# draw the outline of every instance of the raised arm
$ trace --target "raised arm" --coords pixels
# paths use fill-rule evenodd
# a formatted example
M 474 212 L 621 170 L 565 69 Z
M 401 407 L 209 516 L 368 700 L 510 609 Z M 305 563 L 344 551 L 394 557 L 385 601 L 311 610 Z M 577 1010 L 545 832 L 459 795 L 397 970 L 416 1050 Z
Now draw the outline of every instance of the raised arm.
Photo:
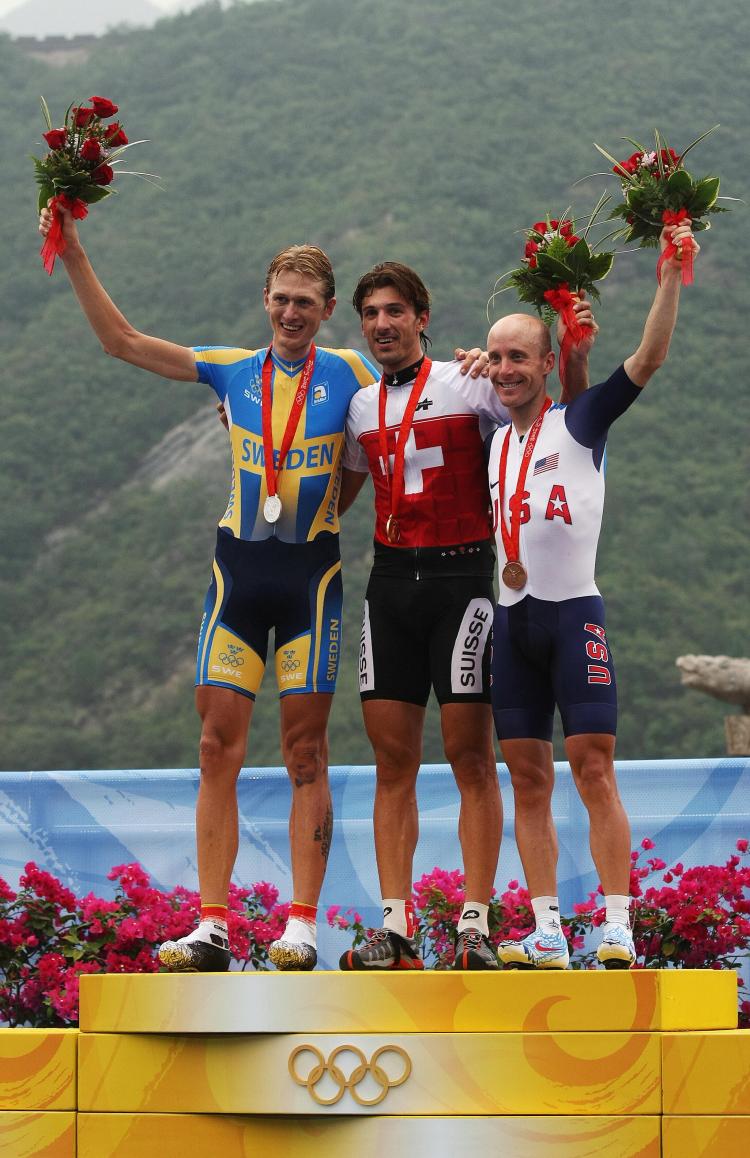
M 662 232 L 660 243 L 663 252 L 671 238 L 677 248 L 676 254 L 663 263 L 661 274 L 661 283 L 658 287 L 645 324 L 642 338 L 637 351 L 623 362 L 625 371 L 635 385 L 643 387 L 666 359 L 677 319 L 681 284 L 682 239 L 687 238 L 691 241 L 694 258 L 700 249 L 692 234 L 690 223 L 675 227 L 666 227 Z
M 67 245 L 61 257 L 72 286 L 83 311 L 106 353 L 166 378 L 187 381 L 197 381 L 198 375 L 192 351 L 187 347 L 147 335 L 134 329 L 113 302 L 97 277 L 82 246 L 76 224 L 66 209 L 57 209 L 63 216 L 63 237 Z M 40 215 L 39 232 L 46 237 L 52 222 L 50 210 L 43 209 Z

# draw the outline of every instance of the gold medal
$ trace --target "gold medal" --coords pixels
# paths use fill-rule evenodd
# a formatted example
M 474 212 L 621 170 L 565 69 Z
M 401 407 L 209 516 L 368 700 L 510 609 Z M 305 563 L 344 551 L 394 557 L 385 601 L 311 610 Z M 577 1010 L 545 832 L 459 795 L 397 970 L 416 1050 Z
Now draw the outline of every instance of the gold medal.
M 517 561 L 508 561 L 503 568 L 501 577 L 504 584 L 508 587 L 514 590 L 520 590 L 525 586 L 528 578 L 525 568 Z
M 400 524 L 391 513 L 388 517 L 386 524 L 386 534 L 389 542 L 394 543 L 398 542 L 401 537 Z

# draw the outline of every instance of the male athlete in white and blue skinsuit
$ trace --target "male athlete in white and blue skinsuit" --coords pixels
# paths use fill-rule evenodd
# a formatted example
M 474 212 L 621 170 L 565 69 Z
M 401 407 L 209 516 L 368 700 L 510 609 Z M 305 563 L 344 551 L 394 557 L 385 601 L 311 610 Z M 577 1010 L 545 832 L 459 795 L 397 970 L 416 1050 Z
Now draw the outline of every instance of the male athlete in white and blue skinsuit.
M 498 956 L 506 965 L 560 969 L 568 966 L 568 947 L 560 925 L 556 883 L 557 839 L 550 808 L 554 773 L 551 737 L 555 704 L 560 711 L 573 778 L 589 815 L 591 852 L 605 896 L 606 920 L 597 956 L 606 967 L 629 968 L 636 960 L 629 920 L 630 829 L 617 789 L 613 762 L 617 713 L 614 673 L 605 630 L 603 603 L 593 576 L 604 498 L 604 450 L 609 425 L 631 405 L 667 355 L 677 316 L 681 282 L 682 241 L 697 254 L 698 248 L 688 224 L 662 231 L 662 250 L 671 235 L 678 253 L 666 261 L 639 347 L 611 377 L 564 405 L 547 404 L 546 379 L 554 364 L 547 327 L 531 316 L 516 314 L 497 321 L 488 335 L 489 375 L 499 399 L 509 409 L 513 423 L 492 435 L 488 467 L 501 578 L 499 600 L 493 627 L 492 700 L 495 725 L 514 788 L 517 842 L 536 919 L 536 930 L 521 941 L 501 944 Z M 525 449 L 527 458 L 525 480 L 518 481 Z

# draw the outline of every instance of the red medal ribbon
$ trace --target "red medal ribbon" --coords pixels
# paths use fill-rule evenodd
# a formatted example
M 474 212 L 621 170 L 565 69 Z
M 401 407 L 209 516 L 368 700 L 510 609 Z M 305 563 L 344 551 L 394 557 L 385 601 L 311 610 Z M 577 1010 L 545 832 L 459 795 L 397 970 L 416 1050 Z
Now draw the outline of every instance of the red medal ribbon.
M 681 280 L 683 285 L 693 284 L 693 251 L 690 237 L 684 237 L 681 242 L 682 253 L 681 270 Z M 666 226 L 676 226 L 686 222 L 690 225 L 691 219 L 686 209 L 682 208 L 678 211 L 665 210 L 662 215 L 662 220 Z M 674 256 L 677 252 L 677 247 L 670 238 L 664 250 L 659 257 L 656 270 L 658 283 L 661 284 L 661 272 L 664 262 Z
M 52 198 L 48 206 L 52 215 L 52 223 L 49 231 L 40 250 L 45 271 L 50 275 L 52 274 L 56 257 L 63 254 L 68 244 L 62 234 L 63 219 L 57 206 L 61 205 L 70 211 L 74 219 L 80 220 L 86 217 L 88 213 L 88 207 L 85 202 L 78 198 L 70 198 L 66 195 L 61 193 Z
M 500 525 L 502 541 L 508 562 L 519 562 L 520 526 L 520 509 L 529 465 L 541 428 L 544 417 L 553 400 L 547 396 L 540 412 L 529 430 L 523 452 L 514 497 L 509 501 L 510 529 L 506 526 L 504 511 L 505 486 L 509 445 L 513 427 L 509 426 L 502 448 L 499 467 L 499 492 L 498 496 L 499 510 L 498 520 Z
M 431 360 L 425 357 L 412 387 L 403 417 L 400 424 L 395 447 L 393 473 L 389 480 L 389 460 L 386 420 L 387 389 L 383 375 L 380 380 L 378 419 L 379 451 L 387 484 L 390 490 L 390 512 L 395 521 L 397 517 L 398 509 L 403 492 L 403 479 L 406 442 L 410 433 L 416 408 L 423 388 L 432 366 Z
M 555 311 L 560 315 L 565 327 L 565 331 L 561 344 L 558 372 L 563 391 L 563 396 L 567 395 L 566 372 L 568 355 L 572 346 L 578 344 L 585 335 L 584 329 L 578 321 L 574 306 L 578 299 L 576 295 L 570 291 L 568 284 L 563 282 L 556 288 L 545 291 L 544 298 Z
M 268 495 L 272 497 L 276 495 L 278 479 L 295 434 L 306 398 L 309 385 L 313 372 L 316 350 L 313 343 L 305 361 L 282 439 L 278 469 L 274 470 L 274 455 L 272 425 L 272 380 L 273 374 L 272 349 L 270 345 L 265 357 L 262 372 L 262 395 L 261 406 L 265 477 Z

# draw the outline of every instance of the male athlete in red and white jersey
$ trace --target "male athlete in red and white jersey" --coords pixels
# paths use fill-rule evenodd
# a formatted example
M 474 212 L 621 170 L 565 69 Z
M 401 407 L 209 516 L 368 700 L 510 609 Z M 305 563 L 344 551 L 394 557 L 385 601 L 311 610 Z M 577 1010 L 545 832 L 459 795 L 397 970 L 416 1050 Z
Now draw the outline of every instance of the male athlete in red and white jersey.
M 683 247 L 698 252 L 689 224 L 662 231 L 662 250 L 671 234 L 677 252 L 663 263 L 661 279 L 637 351 L 609 378 L 564 406 L 555 406 L 546 395 L 546 378 L 554 364 L 547 328 L 537 319 L 519 313 L 496 321 L 488 337 L 489 375 L 498 397 L 511 413 L 512 425 L 496 432 L 491 441 L 488 467 L 497 536 L 501 581 L 493 628 L 492 706 L 502 751 L 510 772 L 515 797 L 516 837 L 536 920 L 536 929 L 522 941 L 502 943 L 498 954 L 505 965 L 565 969 L 570 957 L 560 923 L 556 881 L 557 839 L 550 809 L 554 774 L 551 737 L 555 706 L 559 707 L 573 779 L 589 814 L 591 854 L 605 895 L 606 919 L 597 955 L 605 967 L 627 968 L 636 961 L 629 921 L 630 829 L 618 792 L 613 762 L 617 712 L 614 670 L 605 630 L 604 607 L 593 575 L 604 501 L 604 453 L 609 425 L 633 403 L 666 356 L 678 313 Z
M 488 940 L 487 912 L 498 859 L 502 817 L 491 731 L 488 644 L 494 604 L 492 549 L 482 424 L 508 423 L 508 413 L 485 378 L 463 378 L 456 363 L 433 363 L 423 354 L 431 299 L 419 276 L 406 266 L 389 262 L 375 267 L 359 281 L 353 297 L 371 353 L 384 369 L 382 382 L 358 391 L 351 401 L 347 422 L 342 510 L 370 472 L 374 480 L 376 517 L 374 563 L 366 594 L 359 671 L 364 720 L 376 759 L 374 835 L 385 922 L 365 946 L 342 955 L 342 969 L 422 967 L 412 939 L 411 881 L 418 826 L 415 784 L 420 763 L 425 709 L 432 686 L 440 706 L 445 751 L 461 795 L 459 830 L 465 868 L 466 900 L 457 928 L 456 968 L 497 969 L 497 959 Z M 574 356 L 576 388 L 585 388 L 585 369 Z M 590 317 L 588 304 L 578 303 L 583 323 Z

